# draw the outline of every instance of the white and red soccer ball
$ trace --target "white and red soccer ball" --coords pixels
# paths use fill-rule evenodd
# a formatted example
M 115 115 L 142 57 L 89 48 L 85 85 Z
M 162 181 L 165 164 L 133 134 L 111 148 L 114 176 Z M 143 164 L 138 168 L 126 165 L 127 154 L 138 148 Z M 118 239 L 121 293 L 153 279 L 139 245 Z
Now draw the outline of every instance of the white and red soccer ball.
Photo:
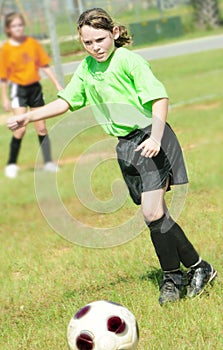
M 78 311 L 70 321 L 67 330 L 67 338 L 69 346 L 71 350 L 136 350 L 139 338 L 138 325 L 135 317 L 128 309 L 121 305 L 111 302 L 102 300 L 93 302 L 85 306 Z

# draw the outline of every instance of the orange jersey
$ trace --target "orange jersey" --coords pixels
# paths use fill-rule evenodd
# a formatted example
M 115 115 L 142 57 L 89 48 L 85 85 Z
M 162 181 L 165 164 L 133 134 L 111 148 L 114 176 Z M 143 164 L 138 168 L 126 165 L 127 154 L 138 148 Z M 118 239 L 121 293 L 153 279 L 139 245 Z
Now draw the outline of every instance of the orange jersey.
M 30 37 L 26 37 L 24 41 L 20 45 L 16 46 L 13 45 L 8 41 L 5 42 L 0 50 L 0 79 L 5 79 L 23 86 L 31 84 L 36 82 L 40 80 L 39 68 L 48 65 L 50 61 L 50 57 L 49 57 L 40 43 L 34 39 Z

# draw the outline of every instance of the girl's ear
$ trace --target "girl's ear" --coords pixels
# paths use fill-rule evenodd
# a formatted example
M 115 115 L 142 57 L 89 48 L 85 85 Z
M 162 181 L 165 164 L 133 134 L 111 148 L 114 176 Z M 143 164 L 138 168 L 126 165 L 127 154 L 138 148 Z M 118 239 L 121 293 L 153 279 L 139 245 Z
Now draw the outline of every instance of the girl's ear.
M 117 40 L 120 34 L 119 26 L 115 26 L 113 29 L 113 34 L 114 40 Z

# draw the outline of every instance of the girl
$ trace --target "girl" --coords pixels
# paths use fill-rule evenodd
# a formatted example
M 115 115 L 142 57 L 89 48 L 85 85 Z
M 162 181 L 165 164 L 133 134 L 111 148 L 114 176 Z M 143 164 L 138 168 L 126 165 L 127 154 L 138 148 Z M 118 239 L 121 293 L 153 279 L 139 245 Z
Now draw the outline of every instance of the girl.
M 58 99 L 37 110 L 8 119 L 8 127 L 12 130 L 16 130 L 32 122 L 52 117 L 64 113 L 69 109 L 73 111 L 83 107 L 88 103 L 92 106 L 95 116 L 108 134 L 118 137 L 117 153 L 119 165 L 133 201 L 137 204 L 141 204 L 145 222 L 150 230 L 152 241 L 163 271 L 163 282 L 160 288 L 159 304 L 179 300 L 184 285 L 182 272 L 180 268 L 180 263 L 189 268 L 187 294 L 189 298 L 201 293 L 207 283 L 215 278 L 216 272 L 210 264 L 200 258 L 199 255 L 178 224 L 171 218 L 165 205 L 164 195 L 171 185 L 187 183 L 188 181 L 181 149 L 176 137 L 166 122 L 168 103 L 167 94 L 164 87 L 153 75 L 147 62 L 136 54 L 124 48 L 131 40 L 124 26 L 116 26 L 110 17 L 104 10 L 96 8 L 84 12 L 80 17 L 78 23 L 78 29 L 81 41 L 89 56 L 82 61 L 65 89 L 58 93 Z
M 0 77 L 2 84 L 2 104 L 5 111 L 10 111 L 11 107 L 14 115 L 19 115 L 25 113 L 28 106 L 32 110 L 44 105 L 44 103 L 41 86 L 39 82 L 40 78 L 39 71 L 40 67 L 51 80 L 55 86 L 57 90 L 61 90 L 62 88 L 53 73 L 49 66 L 50 59 L 42 47 L 37 41 L 30 37 L 25 36 L 24 32 L 25 26 L 25 22 L 23 16 L 18 13 L 11 13 L 5 16 L 5 31 L 8 37 L 1 50 L 0 55 Z M 10 145 L 10 149 L 8 161 L 5 171 L 5 175 L 10 178 L 16 178 L 18 171 L 17 161 L 22 139 L 25 133 L 26 128 L 24 127 L 14 132 Z M 44 121 L 36 121 L 35 127 L 42 149 L 45 164 L 44 169 L 48 171 L 57 171 L 57 166 L 51 161 L 50 143 Z M 10 83 L 11 97 L 11 104 L 7 95 L 7 86 L 8 80 Z

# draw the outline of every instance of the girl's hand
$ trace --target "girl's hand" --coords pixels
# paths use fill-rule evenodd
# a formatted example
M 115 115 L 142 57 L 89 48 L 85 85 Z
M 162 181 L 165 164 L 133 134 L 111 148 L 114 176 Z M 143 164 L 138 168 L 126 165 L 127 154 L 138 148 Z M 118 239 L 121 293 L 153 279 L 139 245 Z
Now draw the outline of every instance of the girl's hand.
M 7 127 L 12 131 L 14 131 L 22 127 L 25 127 L 29 122 L 30 121 L 26 114 L 22 115 L 15 116 L 8 118 L 7 123 Z
M 140 144 L 135 150 L 135 151 L 139 151 L 142 150 L 141 155 L 146 157 L 147 158 L 151 158 L 157 156 L 160 150 L 161 145 L 160 144 L 159 142 L 154 139 L 154 138 L 150 136 L 151 137 L 147 139 Z

